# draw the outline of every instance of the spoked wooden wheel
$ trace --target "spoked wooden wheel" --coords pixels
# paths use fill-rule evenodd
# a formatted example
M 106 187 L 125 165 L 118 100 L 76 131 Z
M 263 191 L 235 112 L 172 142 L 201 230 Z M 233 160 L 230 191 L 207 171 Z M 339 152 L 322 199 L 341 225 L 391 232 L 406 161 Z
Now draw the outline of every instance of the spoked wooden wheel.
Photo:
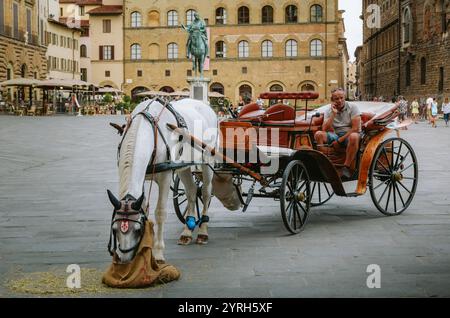
M 177 216 L 182 223 L 185 224 L 187 215 L 187 208 L 188 200 L 184 186 L 180 179 L 178 175 L 177 175 L 174 181 L 173 189 L 173 203 L 175 210 Z M 195 210 L 197 214 L 197 220 L 201 218 L 201 214 L 203 209 L 202 192 L 202 182 L 200 178 L 194 175 L 194 180 L 197 187 L 197 192 L 196 199 Z
M 288 164 L 283 174 L 282 182 L 280 188 L 280 203 L 283 222 L 288 231 L 295 235 L 300 232 L 305 224 L 309 215 L 311 203 L 311 192 L 309 176 L 303 163 L 297 159 Z
M 404 212 L 408 207 L 413 199 L 416 191 L 418 179 L 418 165 L 416 156 L 410 144 L 401 138 L 391 138 L 379 145 L 372 162 L 369 173 L 369 185 L 372 201 L 380 212 L 389 216 L 398 215 Z
M 312 182 L 311 185 L 311 206 L 313 207 L 322 205 L 329 201 L 334 194 L 334 192 L 330 184 L 319 182 Z

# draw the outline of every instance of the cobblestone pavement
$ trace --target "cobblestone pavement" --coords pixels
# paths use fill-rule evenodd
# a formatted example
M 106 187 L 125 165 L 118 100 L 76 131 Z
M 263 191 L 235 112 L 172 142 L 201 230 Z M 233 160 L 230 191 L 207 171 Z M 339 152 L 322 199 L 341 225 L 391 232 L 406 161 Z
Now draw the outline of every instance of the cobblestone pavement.
M 206 246 L 177 246 L 176 241 L 182 229 L 170 202 L 166 236 L 166 259 L 182 271 L 182 279 L 167 285 L 123 293 L 127 297 L 384 297 L 450 296 L 450 129 L 440 122 L 436 130 L 424 123 L 413 126 L 402 134 L 414 147 L 419 161 L 420 179 L 416 197 L 409 209 L 402 216 L 386 217 L 377 212 L 368 195 L 349 199 L 334 197 L 324 206 L 315 208 L 304 233 L 296 236 L 289 236 L 282 223 L 278 202 L 268 199 L 255 199 L 246 213 L 225 211 L 215 198 L 211 206 L 210 243 Z M 24 296 L 12 292 L 4 282 L 15 269 L 19 268 L 25 273 L 52 270 L 57 267 L 64 271 L 67 265 L 75 263 L 84 268 L 93 268 L 103 271 L 111 261 L 106 249 L 112 208 L 104 191 L 108 188 L 117 194 L 118 186 L 116 159 L 116 148 L 119 138 L 108 124 L 109 121 L 122 121 L 123 117 L 24 117 L 0 116 L 0 297 Z M 381 289 L 369 289 L 366 285 L 368 264 L 378 264 L 381 268 Z

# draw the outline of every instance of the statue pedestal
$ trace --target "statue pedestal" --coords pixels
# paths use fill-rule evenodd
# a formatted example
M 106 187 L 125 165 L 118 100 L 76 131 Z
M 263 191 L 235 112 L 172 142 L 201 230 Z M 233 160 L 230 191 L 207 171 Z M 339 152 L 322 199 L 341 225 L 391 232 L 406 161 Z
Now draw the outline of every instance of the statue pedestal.
M 187 81 L 190 85 L 190 98 L 202 101 L 207 104 L 209 104 L 208 95 L 210 79 L 206 78 L 202 78 L 197 77 L 193 78 L 188 78 Z

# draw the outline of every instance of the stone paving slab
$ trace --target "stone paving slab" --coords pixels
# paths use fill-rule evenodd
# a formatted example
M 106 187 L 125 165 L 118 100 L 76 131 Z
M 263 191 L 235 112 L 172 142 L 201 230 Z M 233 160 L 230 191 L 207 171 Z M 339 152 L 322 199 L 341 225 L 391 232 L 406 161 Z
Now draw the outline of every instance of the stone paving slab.
M 152 288 L 108 294 L 86 294 L 75 297 L 173 297 L 177 298 L 220 297 L 450 297 L 450 169 L 443 169 L 450 156 L 450 130 L 443 127 L 432 129 L 423 122 L 400 133 L 412 144 L 419 161 L 419 183 L 415 199 L 403 216 L 385 217 L 376 210 L 368 194 L 362 197 L 349 199 L 334 197 L 325 205 L 315 208 L 304 231 L 299 235 L 289 235 L 283 225 L 278 202 L 268 199 L 255 199 L 246 213 L 226 211 L 215 198 L 211 204 L 210 241 L 207 246 L 177 246 L 176 241 L 183 228 L 176 216 L 170 198 L 166 228 L 166 259 L 183 272 L 180 281 Z M 0 116 L 0 297 L 37 296 L 15 294 L 4 283 L 17 268 L 26 273 L 50 270 L 55 267 L 61 270 L 74 263 L 84 268 L 106 269 L 111 260 L 106 250 L 112 208 L 106 196 L 106 188 L 117 194 L 118 184 L 116 153 L 119 136 L 108 126 L 110 121 L 119 122 L 123 120 L 122 116 L 82 117 L 26 117 Z M 372 263 L 381 267 L 381 289 L 370 289 L 366 287 L 367 267 Z M 151 207 L 154 208 L 156 192 L 153 188 Z M 345 184 L 347 190 L 353 190 L 354 184 Z

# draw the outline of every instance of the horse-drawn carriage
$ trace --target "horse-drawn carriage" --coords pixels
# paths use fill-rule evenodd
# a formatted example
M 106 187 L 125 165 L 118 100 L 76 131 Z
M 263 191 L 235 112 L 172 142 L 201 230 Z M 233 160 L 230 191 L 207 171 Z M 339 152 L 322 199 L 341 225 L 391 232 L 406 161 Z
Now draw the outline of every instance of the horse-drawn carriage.
M 313 92 L 291 93 L 270 92 L 261 94 L 260 98 L 274 100 L 295 100 L 295 107 L 280 103 L 263 110 L 255 103 L 244 106 L 239 115 L 220 123 L 220 149 L 209 149 L 205 144 L 189 135 L 191 142 L 201 149 L 206 150 L 223 160 L 214 167 L 216 176 L 220 178 L 229 177 L 239 196 L 245 211 L 253 197 L 271 198 L 280 201 L 280 208 L 283 221 L 288 231 L 295 234 L 300 232 L 306 223 L 312 207 L 324 204 L 334 195 L 345 197 L 354 197 L 364 195 L 368 187 L 373 202 L 377 209 L 385 215 L 399 215 L 407 209 L 415 194 L 418 178 L 418 168 L 416 156 L 410 144 L 400 137 L 384 138 L 390 133 L 399 128 L 395 120 L 399 113 L 396 105 L 379 103 L 356 103 L 361 111 L 361 138 L 357 154 L 352 164 L 353 176 L 348 178 L 339 174 L 346 156 L 345 148 L 339 149 L 326 145 L 320 145 L 315 142 L 314 134 L 322 128 L 325 106 L 313 111 L 308 111 L 308 100 L 316 99 L 319 95 Z M 175 211 L 181 222 L 186 223 L 186 194 L 180 179 L 176 177 L 172 188 Z M 193 172 L 197 186 L 197 196 L 196 203 L 197 219 L 201 220 L 202 203 L 202 173 Z M 344 183 L 356 180 L 356 189 L 351 192 L 345 190 Z M 297 100 L 306 101 L 306 107 L 298 112 L 297 108 Z M 246 192 L 242 190 L 245 181 L 250 181 L 250 185 Z M 172 125 L 171 129 L 183 134 L 183 131 Z

